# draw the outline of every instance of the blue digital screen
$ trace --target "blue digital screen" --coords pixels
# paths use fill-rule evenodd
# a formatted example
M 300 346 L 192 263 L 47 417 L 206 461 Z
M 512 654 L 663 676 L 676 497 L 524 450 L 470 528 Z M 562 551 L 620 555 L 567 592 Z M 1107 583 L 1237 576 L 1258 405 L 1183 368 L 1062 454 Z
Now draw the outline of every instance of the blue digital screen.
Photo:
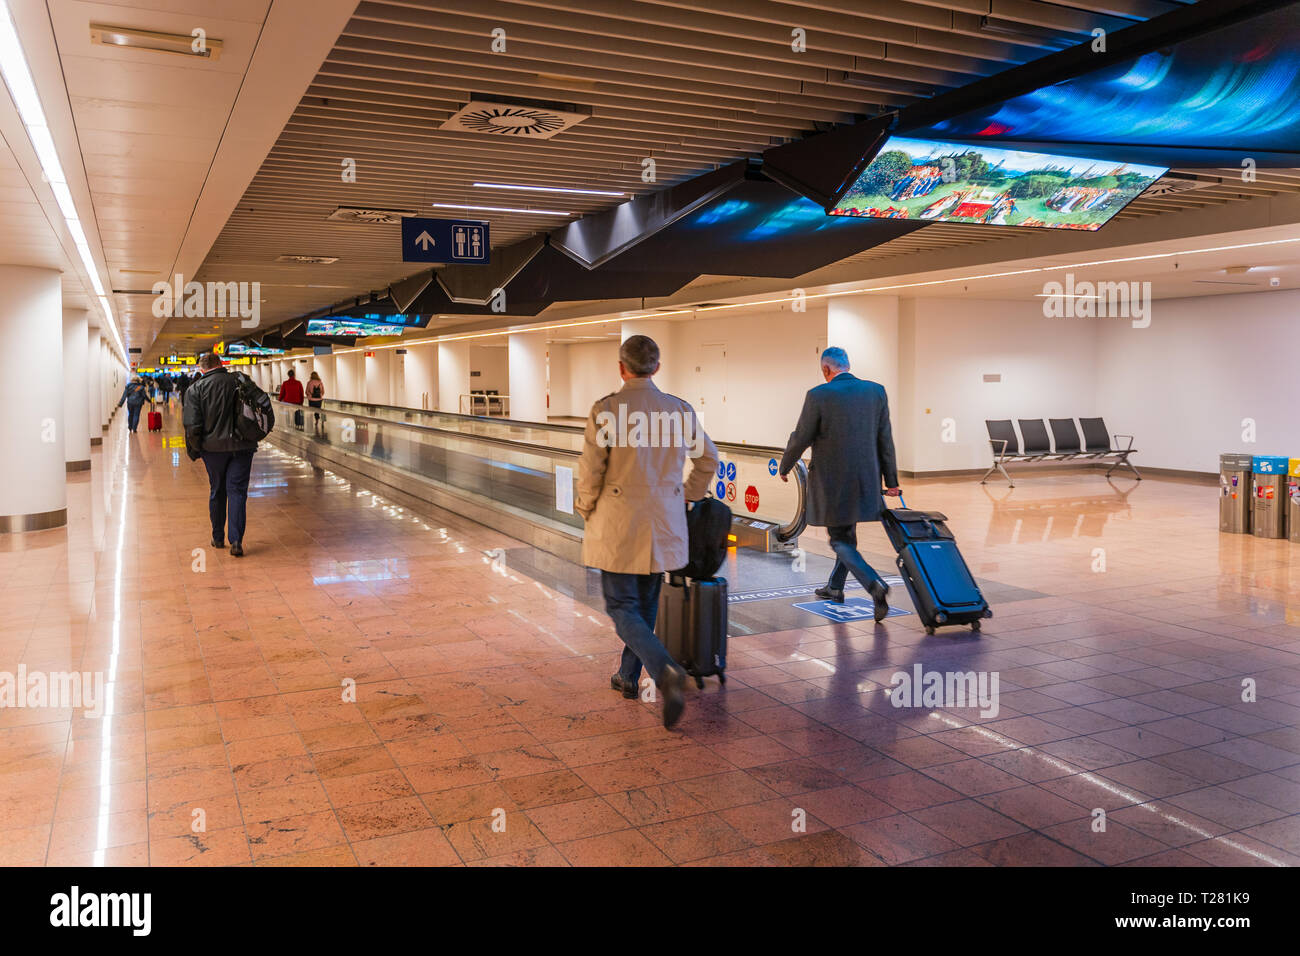
M 1300 152 L 1300 14 L 1290 6 L 1008 100 L 945 120 L 908 134 L 932 138 L 1011 140 L 1025 142 L 1127 145 L 1170 149 L 1169 162 L 1178 166 L 1177 148 L 1233 151 L 1248 159 L 1253 151 L 1291 153 Z

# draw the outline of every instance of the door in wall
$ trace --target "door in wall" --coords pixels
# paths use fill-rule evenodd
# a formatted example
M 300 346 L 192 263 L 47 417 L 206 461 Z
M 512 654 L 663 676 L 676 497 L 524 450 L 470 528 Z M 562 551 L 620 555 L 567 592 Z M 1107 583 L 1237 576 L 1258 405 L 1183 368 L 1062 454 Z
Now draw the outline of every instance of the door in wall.
M 716 440 L 726 426 L 727 346 L 722 343 L 701 345 L 695 372 L 695 407 L 705 429 Z

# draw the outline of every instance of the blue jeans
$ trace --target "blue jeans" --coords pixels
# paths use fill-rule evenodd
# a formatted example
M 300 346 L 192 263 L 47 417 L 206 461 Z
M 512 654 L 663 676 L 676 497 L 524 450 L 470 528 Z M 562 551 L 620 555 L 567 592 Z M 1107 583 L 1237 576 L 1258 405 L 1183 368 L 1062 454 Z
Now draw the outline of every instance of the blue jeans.
M 133 432 L 137 430 L 140 415 L 143 405 L 135 405 L 128 403 L 126 406 L 128 414 L 128 429 Z
M 830 545 L 836 555 L 836 561 L 828 582 L 830 589 L 842 591 L 850 570 L 862 586 L 867 590 L 872 582 L 883 582 L 879 574 L 865 561 L 857 550 L 856 525 L 827 527 L 827 532 Z
M 244 536 L 246 519 L 246 501 L 254 450 L 231 452 L 203 452 L 202 457 L 209 477 L 210 487 L 209 509 L 214 541 L 222 539 L 228 511 L 228 534 L 225 539 L 232 544 L 241 542 Z
M 654 632 L 659 596 L 663 581 L 663 574 L 637 574 L 602 571 L 602 587 L 607 613 L 613 621 L 618 635 L 625 645 L 618 674 L 627 683 L 639 683 L 642 665 L 657 683 L 665 668 L 672 664 L 672 659 Z

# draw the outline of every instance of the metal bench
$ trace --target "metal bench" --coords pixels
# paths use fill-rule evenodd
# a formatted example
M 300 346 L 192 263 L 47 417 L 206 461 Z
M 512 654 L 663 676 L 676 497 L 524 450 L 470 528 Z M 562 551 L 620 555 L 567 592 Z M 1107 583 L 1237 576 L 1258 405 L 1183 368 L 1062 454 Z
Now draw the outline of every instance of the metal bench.
M 1132 435 L 1116 435 L 1114 444 L 1102 418 L 1078 419 L 1082 430 L 1082 441 L 1074 419 L 1050 419 L 1051 438 L 1044 420 L 1018 420 L 1020 432 L 1018 436 L 1011 420 L 985 420 L 994 461 L 979 482 L 983 485 L 994 471 L 1000 472 L 1011 487 L 1014 483 L 1004 466 L 1008 461 L 1026 461 L 1114 460 L 1105 477 L 1121 466 L 1128 467 L 1139 481 L 1142 477 L 1128 457 L 1135 452 Z M 1119 447 L 1119 439 L 1128 439 L 1127 446 Z

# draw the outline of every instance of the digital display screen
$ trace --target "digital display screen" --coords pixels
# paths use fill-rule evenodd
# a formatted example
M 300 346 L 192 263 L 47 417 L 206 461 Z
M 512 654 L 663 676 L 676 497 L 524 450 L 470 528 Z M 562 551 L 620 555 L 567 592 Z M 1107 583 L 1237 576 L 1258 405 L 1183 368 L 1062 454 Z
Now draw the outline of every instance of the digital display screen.
M 1163 174 L 1168 168 L 990 147 L 896 137 L 889 139 L 832 211 L 830 215 L 990 225 L 1096 231 Z
M 284 349 L 273 348 L 251 345 L 246 345 L 242 343 L 232 343 L 226 347 L 226 354 L 233 355 L 261 356 L 278 355 L 284 354 Z
M 392 336 L 401 335 L 405 326 L 389 324 L 377 324 L 355 319 L 343 318 L 309 319 L 305 334 L 309 336 L 321 336 L 359 338 L 371 336 Z
M 1089 142 L 1108 147 L 1141 146 L 1160 151 L 1163 160 L 1178 167 L 1206 148 L 1224 153 L 1217 162 L 1238 167 L 1244 157 L 1256 158 L 1262 166 L 1271 153 L 1289 167 L 1300 148 L 1300 14 L 1288 6 L 1041 89 L 953 117 L 912 133 L 936 139 L 949 138 L 1071 144 L 1086 152 Z

